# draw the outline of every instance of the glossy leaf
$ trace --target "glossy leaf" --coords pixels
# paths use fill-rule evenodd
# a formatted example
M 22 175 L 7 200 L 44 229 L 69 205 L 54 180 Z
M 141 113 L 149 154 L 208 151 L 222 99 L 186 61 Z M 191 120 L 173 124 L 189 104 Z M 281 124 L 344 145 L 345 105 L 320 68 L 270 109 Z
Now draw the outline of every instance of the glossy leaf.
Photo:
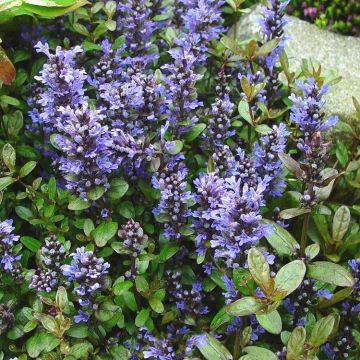
M 340 265 L 333 263 L 325 261 L 320 261 L 312 263 L 308 267 L 308 276 L 317 280 L 319 280 L 336 286 L 349 287 L 353 286 L 355 282 L 350 272 L 346 269 Z
M 280 315 L 278 311 L 276 310 L 275 310 L 271 312 L 266 314 L 258 314 L 257 313 L 256 318 L 261 326 L 267 331 L 272 334 L 280 334 L 282 330 L 282 320 Z
M 332 236 L 334 241 L 337 242 L 342 241 L 342 240 L 348 229 L 350 224 L 351 218 L 350 211 L 348 207 L 346 206 L 342 206 L 337 209 L 337 210 L 334 216 L 332 227 Z
M 290 256 L 299 248 L 299 244 L 291 234 L 285 229 L 278 224 L 272 221 L 264 219 L 263 222 L 271 225 L 273 229 L 269 232 L 265 234 L 265 236 L 270 245 L 273 247 L 280 256 Z
M 231 354 L 221 342 L 212 336 L 208 334 L 204 334 L 199 336 L 199 340 L 196 341 L 196 345 L 203 356 L 208 360 L 232 360 L 233 358 Z
M 250 315 L 256 313 L 265 308 L 265 306 L 262 302 L 257 299 L 253 297 L 244 297 L 238 300 L 237 300 L 231 304 L 226 306 L 226 312 L 231 315 L 236 316 L 243 316 Z
M 299 287 L 305 275 L 306 271 L 306 267 L 303 261 L 299 260 L 295 260 L 287 264 L 280 269 L 275 278 L 275 285 L 274 296 L 281 299 L 286 297 Z

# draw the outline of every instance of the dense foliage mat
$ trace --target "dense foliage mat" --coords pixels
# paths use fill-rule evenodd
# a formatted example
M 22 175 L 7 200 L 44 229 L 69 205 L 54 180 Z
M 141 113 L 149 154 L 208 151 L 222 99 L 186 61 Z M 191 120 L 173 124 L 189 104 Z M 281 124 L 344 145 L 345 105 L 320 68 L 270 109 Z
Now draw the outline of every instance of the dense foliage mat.
M 0 121 L 0 220 L 0 359 L 65 359 L 254 360 L 359 359 L 360 259 L 359 249 L 360 129 L 360 103 L 354 98 L 354 116 L 346 119 L 326 113 L 325 100 L 330 87 L 340 79 L 325 77 L 320 68 L 305 60 L 297 72 L 290 71 L 285 48 L 286 2 L 270 0 L 259 19 L 261 27 L 260 40 L 236 40 L 231 29 L 246 10 L 241 0 L 113 1 L 88 3 L 71 0 L 6 1 L 0 5 L 0 35 L 3 41 L 0 57 Z

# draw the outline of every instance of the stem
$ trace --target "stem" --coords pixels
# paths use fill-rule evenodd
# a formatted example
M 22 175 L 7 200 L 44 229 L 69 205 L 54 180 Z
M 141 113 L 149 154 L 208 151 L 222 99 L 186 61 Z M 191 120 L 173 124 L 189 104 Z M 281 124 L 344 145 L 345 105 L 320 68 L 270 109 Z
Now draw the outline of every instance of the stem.
M 234 345 L 233 354 L 233 358 L 236 360 L 238 359 L 241 353 L 241 333 L 240 331 L 236 331 Z
M 302 230 L 301 238 L 300 251 L 300 257 L 303 258 L 304 258 L 307 239 L 307 234 L 309 223 L 310 217 L 310 213 L 305 213 L 304 216 Z

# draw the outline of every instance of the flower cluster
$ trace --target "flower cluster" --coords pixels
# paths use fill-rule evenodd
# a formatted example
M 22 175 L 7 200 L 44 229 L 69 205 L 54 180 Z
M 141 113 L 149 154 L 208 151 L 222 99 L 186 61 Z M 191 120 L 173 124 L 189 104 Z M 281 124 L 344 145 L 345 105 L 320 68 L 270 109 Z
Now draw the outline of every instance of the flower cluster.
M 12 328 L 15 320 L 15 317 L 13 313 L 9 304 L 0 304 L 0 335 L 4 334 L 8 329 Z
M 192 112 L 203 104 L 197 100 L 195 84 L 202 77 L 193 70 L 194 63 L 197 61 L 197 57 L 193 53 L 189 43 L 181 47 L 170 50 L 170 54 L 173 60 L 172 64 L 165 64 L 162 68 L 167 75 L 166 80 L 166 102 L 168 106 L 168 115 L 169 121 L 174 130 L 175 134 L 183 132 L 191 125 L 197 122 L 198 118 Z
M 89 319 L 92 311 L 97 309 L 98 306 L 95 301 L 96 293 L 100 291 L 104 288 L 105 277 L 108 273 L 110 265 L 101 258 L 97 258 L 92 251 L 85 251 L 84 247 L 76 249 L 76 253 L 72 254 L 73 259 L 70 265 L 62 265 L 62 271 L 63 275 L 68 277 L 69 283 L 75 283 L 75 292 L 79 298 L 79 303 L 82 308 L 74 318 L 75 322 L 87 322 Z
M 81 47 L 77 46 L 69 50 L 64 50 L 59 47 L 56 48 L 55 54 L 50 53 L 49 45 L 39 42 L 35 47 L 37 51 L 47 55 L 48 61 L 40 72 L 40 76 L 35 77 L 42 85 L 37 96 L 30 100 L 30 104 L 34 107 L 30 114 L 33 124 L 41 124 L 41 130 L 46 134 L 52 134 L 57 123 L 61 121 L 61 111 L 58 110 L 62 106 L 69 106 L 75 108 L 84 102 L 84 86 L 87 76 L 84 70 L 76 67 L 75 57 L 82 52 Z
M 124 224 L 118 232 L 118 235 L 121 240 L 123 240 L 123 244 L 125 248 L 133 258 L 137 258 L 146 247 L 147 246 L 148 236 L 144 232 L 140 224 L 132 219 L 131 219 L 125 224 Z
M 19 240 L 20 236 L 12 234 L 15 228 L 12 225 L 14 221 L 10 219 L 0 222 L 0 259 L 1 267 L 3 271 L 10 274 L 14 279 L 18 281 L 22 278 L 20 261 L 21 255 L 14 254 L 14 249 L 15 243 Z
M 207 127 L 203 137 L 205 141 L 209 143 L 208 147 L 212 150 L 217 150 L 223 147 L 226 139 L 228 139 L 235 134 L 234 130 L 231 130 L 231 114 L 233 113 L 234 105 L 231 101 L 229 96 L 230 88 L 228 85 L 228 76 L 221 70 L 216 79 L 217 83 L 216 88 L 216 96 L 215 101 L 212 105 Z
M 266 41 L 270 41 L 278 38 L 279 43 L 275 47 L 262 61 L 263 68 L 266 76 L 267 76 L 266 97 L 267 97 L 266 102 L 271 105 L 279 94 L 278 93 L 280 87 L 280 83 L 278 79 L 278 72 L 275 68 L 278 59 L 284 49 L 287 38 L 284 34 L 284 27 L 288 24 L 288 20 L 284 16 L 286 8 L 290 1 L 288 0 L 283 2 L 280 0 L 269 0 L 269 6 L 263 11 L 263 17 L 260 21 L 261 29 Z
M 113 141 L 109 134 L 107 126 L 103 126 L 101 123 L 103 116 L 96 111 L 89 108 L 88 104 L 84 104 L 76 109 L 69 107 L 60 107 L 59 109 L 63 114 L 63 122 L 56 127 L 60 133 L 56 138 L 56 142 L 64 153 L 57 161 L 60 170 L 67 182 L 66 187 L 82 197 L 84 199 L 88 199 L 88 193 L 97 187 L 109 188 L 108 178 L 108 174 L 117 169 L 118 165 L 117 160 L 114 155 L 114 148 Z
M 48 238 L 45 239 L 45 245 L 41 249 L 41 253 L 42 263 L 44 268 L 38 268 L 35 272 L 29 285 L 29 288 L 34 289 L 39 292 L 50 292 L 55 289 L 59 282 L 59 279 L 61 275 L 61 267 L 62 263 L 65 258 L 65 248 L 63 244 L 57 239 L 55 235 L 51 234 Z
M 221 260 L 225 262 L 227 267 L 236 268 L 240 266 L 244 266 L 246 261 L 246 250 L 257 244 L 267 231 L 267 227 L 261 223 L 261 218 L 260 209 L 263 204 L 263 194 L 266 189 L 266 183 L 261 182 L 255 187 L 250 187 L 247 183 L 243 183 L 242 180 L 232 177 L 227 180 L 227 191 L 218 210 L 214 211 L 215 227 L 219 234 L 214 236 L 211 242 L 211 247 L 215 249 L 214 257 L 217 261 Z
M 255 159 L 254 163 L 254 167 L 261 178 L 268 177 L 266 195 L 273 197 L 281 196 L 286 186 L 282 176 L 282 164 L 278 156 L 281 153 L 285 151 L 286 143 L 286 139 L 289 134 L 284 124 L 280 124 L 279 126 L 275 125 L 270 133 L 260 138 L 259 142 L 255 144 L 254 151 L 254 155 Z
M 323 98 L 329 88 L 328 86 L 320 86 L 314 78 L 309 78 L 304 82 L 297 81 L 297 84 L 302 92 L 301 96 L 291 95 L 290 98 L 293 102 L 290 115 L 290 120 L 297 124 L 299 128 L 303 133 L 303 137 L 299 139 L 298 146 L 304 157 L 303 162 L 305 170 L 306 181 L 308 185 L 301 200 L 303 207 L 312 207 L 317 202 L 316 193 L 316 189 L 321 187 L 322 179 L 322 171 L 324 168 L 324 161 L 327 157 L 329 144 L 323 142 L 323 132 L 336 124 L 338 120 L 338 116 L 332 116 L 326 119 L 323 109 L 325 102 Z
M 186 190 L 187 186 L 186 179 L 187 171 L 186 167 L 180 165 L 178 170 L 172 169 L 174 170 L 165 169 L 156 177 L 154 176 L 152 180 L 153 186 L 161 191 L 161 196 L 159 204 L 153 211 L 155 215 L 165 223 L 165 229 L 164 234 L 168 239 L 175 240 L 179 239 L 181 235 L 181 228 L 187 223 L 187 219 L 190 215 L 190 211 L 188 207 L 188 203 L 191 198 L 191 192 Z
M 218 37 L 220 33 L 224 31 L 224 28 L 222 26 L 223 21 L 220 9 L 222 5 L 224 5 L 225 1 L 211 0 L 199 0 L 195 2 L 194 7 L 189 7 L 183 16 L 183 27 L 189 31 L 190 36 L 196 35 L 197 41 L 201 44 L 206 46 L 209 43 L 214 39 Z
M 147 1 L 143 0 L 130 0 L 123 3 L 119 3 L 117 8 L 119 14 L 117 24 L 118 22 L 118 31 L 119 31 L 126 35 L 126 44 L 130 51 L 135 57 L 143 55 L 149 47 L 151 43 L 151 37 L 155 29 L 155 24 L 151 19 L 151 10 L 147 5 Z
M 199 316 L 207 314 L 209 312 L 209 308 L 204 304 L 205 296 L 206 296 L 202 289 L 202 285 L 200 281 L 195 282 L 190 289 L 189 289 L 181 283 L 181 279 L 182 275 L 181 271 L 176 271 L 168 270 L 166 273 L 166 286 L 171 298 L 171 302 L 175 304 L 180 316 L 184 320 L 190 317 L 195 318 Z
M 194 222 L 193 224 L 197 234 L 196 239 L 196 247 L 198 255 L 203 256 L 206 251 L 206 243 L 210 241 L 216 233 L 214 225 L 215 221 L 213 214 L 214 211 L 219 209 L 220 206 L 226 193 L 225 180 L 214 173 L 202 174 L 194 181 L 196 191 L 194 198 L 199 207 L 191 213 L 194 218 Z

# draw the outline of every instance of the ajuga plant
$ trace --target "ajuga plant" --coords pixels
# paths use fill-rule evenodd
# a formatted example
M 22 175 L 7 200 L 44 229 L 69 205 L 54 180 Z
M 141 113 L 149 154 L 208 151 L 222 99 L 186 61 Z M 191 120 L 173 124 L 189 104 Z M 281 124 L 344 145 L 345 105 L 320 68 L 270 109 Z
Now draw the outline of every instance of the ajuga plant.
M 258 20 L 262 28 L 257 39 L 237 39 L 232 31 L 243 11 L 243 1 L 190 0 L 164 1 L 123 0 L 91 3 L 52 23 L 48 20 L 28 21 L 4 41 L 8 57 L 0 69 L 10 69 L 9 60 L 16 66 L 17 76 L 0 89 L 0 198 L 2 202 L 0 210 L 0 350 L 2 359 L 187 360 L 292 360 L 359 359 L 359 326 L 360 300 L 359 204 L 359 102 L 354 98 L 354 116 L 346 119 L 331 114 L 326 106 L 327 93 L 334 81 L 307 60 L 297 72 L 290 71 L 285 50 L 288 1 L 269 0 Z M 36 10 L 39 5 L 23 1 Z

